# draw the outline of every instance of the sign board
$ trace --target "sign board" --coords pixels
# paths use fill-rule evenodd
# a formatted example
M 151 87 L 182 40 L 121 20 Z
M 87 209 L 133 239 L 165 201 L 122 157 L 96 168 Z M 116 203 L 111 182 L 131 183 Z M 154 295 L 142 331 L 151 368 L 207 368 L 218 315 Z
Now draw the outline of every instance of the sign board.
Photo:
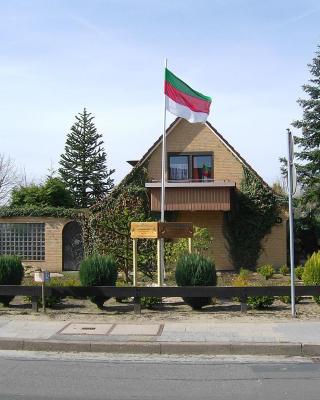
M 184 222 L 131 222 L 131 239 L 151 239 L 164 238 L 168 239 L 185 238 L 193 238 L 193 227 L 192 223 Z
M 131 225 L 131 238 L 134 239 L 154 239 L 158 238 L 158 222 L 132 222 Z
M 161 223 L 160 221 L 159 226 L 159 238 L 173 239 L 180 238 L 192 238 L 193 236 L 193 227 L 192 223 L 184 222 L 169 222 Z
M 50 280 L 50 272 L 48 271 L 43 271 L 41 272 L 35 272 L 34 274 L 34 278 L 35 282 L 40 282 L 42 283 L 51 281 Z

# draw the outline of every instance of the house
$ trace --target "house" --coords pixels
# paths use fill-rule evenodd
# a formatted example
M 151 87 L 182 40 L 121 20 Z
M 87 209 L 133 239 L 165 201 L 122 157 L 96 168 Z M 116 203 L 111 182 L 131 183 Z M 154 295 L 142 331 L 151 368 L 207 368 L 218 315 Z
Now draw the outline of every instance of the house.
M 180 222 L 191 222 L 196 226 L 208 228 L 213 237 L 213 244 L 209 254 L 214 258 L 218 270 L 232 270 L 233 266 L 229 254 L 227 243 L 223 232 L 224 214 L 230 210 L 233 191 L 240 189 L 240 184 L 244 176 L 244 167 L 248 169 L 263 182 L 263 184 L 268 186 L 256 172 L 209 122 L 202 124 L 196 123 L 192 124 L 178 117 L 167 130 L 166 141 L 166 158 L 167 162 L 166 175 L 166 192 L 165 211 L 173 212 L 174 220 Z M 139 161 L 127 161 L 135 167 L 142 166 L 147 167 L 148 181 L 146 185 L 150 193 L 150 203 L 151 211 L 160 211 L 161 177 L 162 135 L 144 155 Z M 284 214 L 273 227 L 270 233 L 265 236 L 262 242 L 263 249 L 258 260 L 258 265 L 269 264 L 280 266 L 286 263 L 286 219 Z

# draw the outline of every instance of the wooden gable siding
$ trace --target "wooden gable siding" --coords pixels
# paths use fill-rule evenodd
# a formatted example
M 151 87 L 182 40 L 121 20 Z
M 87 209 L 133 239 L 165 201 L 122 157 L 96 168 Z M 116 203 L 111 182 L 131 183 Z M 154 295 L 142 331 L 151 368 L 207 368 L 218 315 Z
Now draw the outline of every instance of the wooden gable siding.
M 214 180 L 228 180 L 236 183 L 238 188 L 243 176 L 243 169 L 240 161 L 221 141 L 207 125 L 198 123 L 191 124 L 182 119 L 173 129 L 171 133 L 167 137 L 167 153 L 200 152 L 213 152 Z M 149 181 L 157 181 L 161 180 L 161 143 L 151 155 L 148 161 L 148 175 Z

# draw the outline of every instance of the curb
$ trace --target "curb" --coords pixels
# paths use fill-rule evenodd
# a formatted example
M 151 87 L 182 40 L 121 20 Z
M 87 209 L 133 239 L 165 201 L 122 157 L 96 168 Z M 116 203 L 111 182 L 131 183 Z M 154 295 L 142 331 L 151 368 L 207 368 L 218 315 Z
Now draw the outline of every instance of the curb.
M 168 355 L 261 355 L 306 356 L 320 356 L 320 344 L 282 343 L 242 343 L 238 342 L 226 343 L 198 342 L 105 342 L 46 340 L 0 339 L 0 350 L 16 350 L 39 351 L 66 352 L 118 353 L 121 354 L 155 354 L 159 355 L 163 354 Z

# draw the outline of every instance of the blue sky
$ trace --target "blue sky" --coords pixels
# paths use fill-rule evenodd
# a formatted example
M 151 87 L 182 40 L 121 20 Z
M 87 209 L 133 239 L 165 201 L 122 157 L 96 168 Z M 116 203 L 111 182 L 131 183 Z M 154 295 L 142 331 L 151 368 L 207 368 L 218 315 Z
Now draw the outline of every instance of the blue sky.
M 152 1 L 136 0 L 0 0 L 0 109 L 1 115 L 0 138 L 0 152 L 12 156 L 19 167 L 24 168 L 28 179 L 38 181 L 45 176 L 51 165 L 56 168 L 65 143 L 66 135 L 74 121 L 74 116 L 85 107 L 95 115 L 97 129 L 103 134 L 109 167 L 116 169 L 115 177 L 118 182 L 130 169 L 125 160 L 139 159 L 162 132 L 163 110 L 163 69 L 165 56 L 171 70 L 197 90 L 214 98 L 209 120 L 264 178 L 271 183 L 280 176 L 278 157 L 286 153 L 286 128 L 302 113 L 295 100 L 303 94 L 301 87 L 309 78 L 307 64 L 311 62 L 320 40 L 320 4 L 318 0 L 268 0 L 213 0 L 209 1 L 171 0 Z

